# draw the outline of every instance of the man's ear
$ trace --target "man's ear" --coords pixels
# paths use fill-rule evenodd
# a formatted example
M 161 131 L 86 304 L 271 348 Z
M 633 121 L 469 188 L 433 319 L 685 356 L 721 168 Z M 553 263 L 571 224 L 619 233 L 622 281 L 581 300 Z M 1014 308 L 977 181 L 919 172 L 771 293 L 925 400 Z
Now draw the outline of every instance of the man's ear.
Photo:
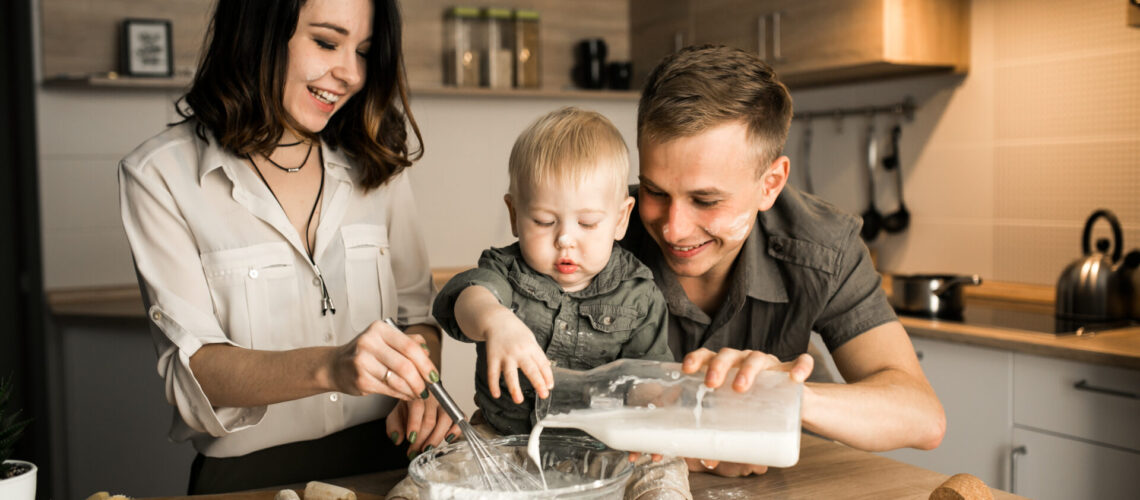
M 508 209 L 509 217 L 510 222 L 511 226 L 512 235 L 517 238 L 519 233 L 518 232 L 515 207 L 514 207 L 511 195 L 509 193 L 504 196 L 504 201 Z
M 635 203 L 635 198 L 628 195 L 619 208 L 619 220 L 617 225 L 615 228 L 614 240 L 621 240 L 624 236 L 627 230 L 630 219 L 631 213 Z
M 790 166 L 790 159 L 786 156 L 780 156 L 770 164 L 768 168 L 762 176 L 760 182 L 761 195 L 759 201 L 758 211 L 765 211 L 771 208 L 788 181 Z

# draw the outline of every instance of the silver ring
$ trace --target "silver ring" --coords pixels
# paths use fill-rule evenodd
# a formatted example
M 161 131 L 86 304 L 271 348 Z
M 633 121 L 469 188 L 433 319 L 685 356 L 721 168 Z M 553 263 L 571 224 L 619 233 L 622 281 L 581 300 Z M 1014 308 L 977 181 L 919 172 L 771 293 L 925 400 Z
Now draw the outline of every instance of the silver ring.
M 382 378 L 382 382 L 386 384 L 388 383 L 388 379 L 390 375 L 392 372 L 390 368 L 388 368 L 385 374 Z

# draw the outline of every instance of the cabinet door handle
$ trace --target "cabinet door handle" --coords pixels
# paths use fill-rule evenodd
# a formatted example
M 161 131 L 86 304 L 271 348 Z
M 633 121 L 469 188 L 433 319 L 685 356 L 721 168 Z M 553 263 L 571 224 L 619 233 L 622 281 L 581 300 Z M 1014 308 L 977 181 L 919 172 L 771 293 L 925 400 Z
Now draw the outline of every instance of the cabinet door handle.
M 916 352 L 916 356 L 919 361 L 922 361 L 924 358 L 924 351 L 918 350 Z
M 1140 396 L 1135 393 L 1114 389 L 1095 386 L 1088 384 L 1087 380 L 1083 379 L 1074 384 L 1073 389 L 1128 398 L 1135 399 L 1140 399 Z
M 767 60 L 767 50 L 766 15 L 762 15 L 757 18 L 757 52 L 761 60 Z
M 1017 457 L 1021 456 L 1028 455 L 1026 446 L 1022 445 L 1013 448 L 1010 453 L 1010 487 L 1009 489 L 1010 493 L 1016 494 L 1016 471 Z
M 773 27 L 772 26 L 773 42 L 773 61 L 782 61 L 781 38 L 781 24 L 782 14 L 779 10 L 771 14 Z

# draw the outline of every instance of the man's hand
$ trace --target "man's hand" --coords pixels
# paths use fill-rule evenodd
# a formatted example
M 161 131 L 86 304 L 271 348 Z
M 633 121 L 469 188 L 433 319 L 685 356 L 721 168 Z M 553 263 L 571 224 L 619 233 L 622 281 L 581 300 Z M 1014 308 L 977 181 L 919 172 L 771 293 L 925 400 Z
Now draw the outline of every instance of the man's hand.
M 764 474 L 768 470 L 767 466 L 745 464 L 707 460 L 684 458 L 687 464 L 690 472 L 705 472 L 727 477 L 740 477 L 749 476 L 753 474 Z
M 757 351 L 725 348 L 716 353 L 706 348 L 701 348 L 685 356 L 681 370 L 687 374 L 694 373 L 707 366 L 705 385 L 711 388 L 718 388 L 724 383 L 730 370 L 738 367 L 738 371 L 732 382 L 733 391 L 744 393 L 750 389 L 758 373 L 764 370 L 776 370 L 788 372 L 792 379 L 797 382 L 804 382 L 813 370 L 815 360 L 808 354 L 802 354 L 791 362 L 781 362 L 775 356 Z
M 486 350 L 488 366 L 488 383 L 492 397 L 499 398 L 501 394 L 498 379 L 502 376 L 515 403 L 520 405 L 524 400 L 518 377 L 519 370 L 528 378 L 540 398 L 546 399 L 554 383 L 550 361 L 536 341 L 532 331 L 508 309 L 503 306 L 499 314 L 494 315 L 495 325 L 486 331 Z

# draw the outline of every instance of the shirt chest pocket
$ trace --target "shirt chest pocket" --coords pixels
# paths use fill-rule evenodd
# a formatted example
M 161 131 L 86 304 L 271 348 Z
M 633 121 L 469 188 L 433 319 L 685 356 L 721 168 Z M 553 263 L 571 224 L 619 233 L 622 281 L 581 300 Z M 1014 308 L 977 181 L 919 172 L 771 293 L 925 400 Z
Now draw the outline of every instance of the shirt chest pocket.
M 304 322 L 299 310 L 300 304 L 299 280 L 292 248 L 286 243 L 274 242 L 201 254 L 202 264 L 210 291 L 215 313 L 230 339 L 237 344 L 246 348 L 275 350 L 304 346 Z
M 348 311 L 352 327 L 358 332 L 363 331 L 373 322 L 384 318 L 397 316 L 397 290 L 392 268 L 392 259 L 386 225 L 356 224 L 342 227 L 341 234 L 345 251 L 345 265 Z
M 613 361 L 618 358 L 624 345 L 628 342 L 640 316 L 637 310 L 619 305 L 583 303 L 578 310 L 581 317 L 578 342 L 575 351 L 578 362 L 584 364 L 583 368 L 590 368 Z

